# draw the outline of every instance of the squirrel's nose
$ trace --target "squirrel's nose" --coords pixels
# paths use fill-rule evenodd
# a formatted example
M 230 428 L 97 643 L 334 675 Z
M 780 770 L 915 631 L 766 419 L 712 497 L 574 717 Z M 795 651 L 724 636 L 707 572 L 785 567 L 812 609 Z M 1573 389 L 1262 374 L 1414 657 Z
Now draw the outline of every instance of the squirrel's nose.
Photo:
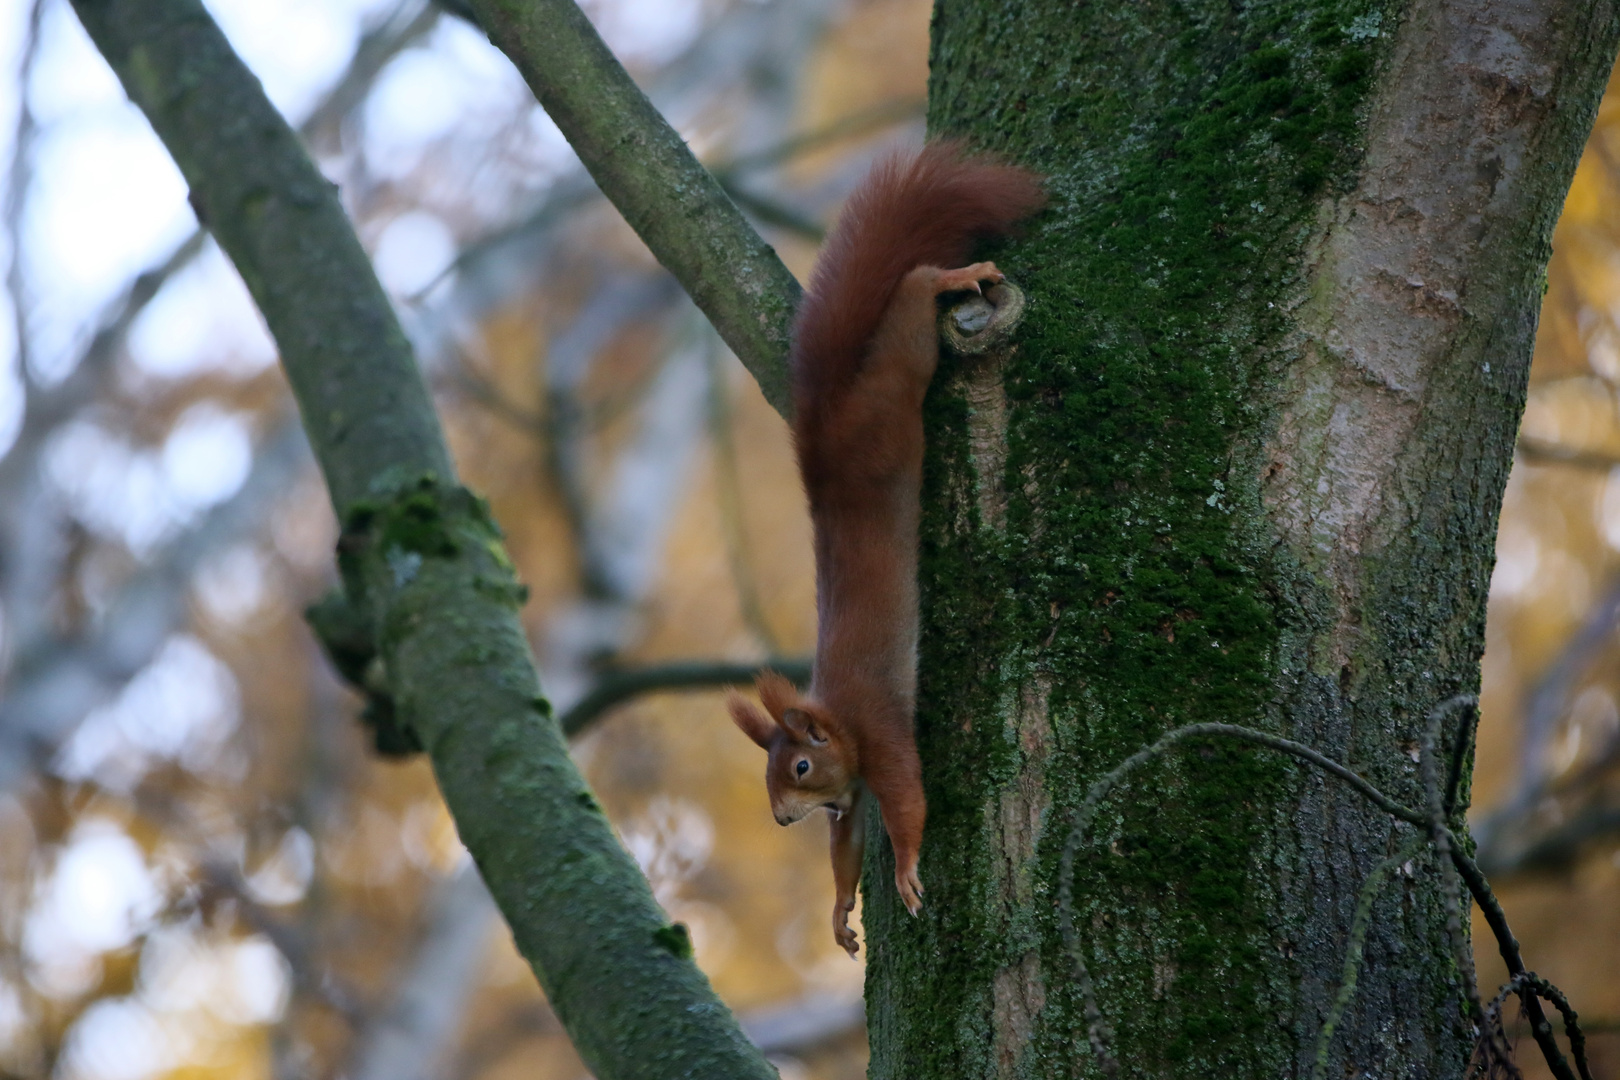
M 792 819 L 782 814 L 776 814 L 775 819 L 778 824 L 782 826 L 787 826 L 792 824 Z

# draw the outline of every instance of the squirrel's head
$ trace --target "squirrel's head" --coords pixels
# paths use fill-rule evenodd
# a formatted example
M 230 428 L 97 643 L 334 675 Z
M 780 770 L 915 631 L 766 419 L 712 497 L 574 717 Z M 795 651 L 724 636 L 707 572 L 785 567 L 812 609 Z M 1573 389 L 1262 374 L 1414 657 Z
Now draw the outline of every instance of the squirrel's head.
M 765 779 L 772 809 L 778 824 L 789 825 L 821 807 L 840 815 L 852 805 L 856 772 L 852 746 L 843 737 L 839 726 L 822 706 L 800 694 L 786 678 L 769 670 L 757 676 L 756 685 L 765 713 L 734 691 L 728 698 L 728 709 L 738 727 L 769 754 Z

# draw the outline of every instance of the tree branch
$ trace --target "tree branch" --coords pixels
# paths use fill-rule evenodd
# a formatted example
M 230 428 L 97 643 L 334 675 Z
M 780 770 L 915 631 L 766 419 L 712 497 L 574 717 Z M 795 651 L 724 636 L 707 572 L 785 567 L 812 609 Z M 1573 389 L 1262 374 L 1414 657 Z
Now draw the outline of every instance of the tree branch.
M 802 291 L 795 279 L 616 60 L 573 0 L 472 0 L 472 8 L 493 42 L 512 59 L 545 109 L 570 142 L 594 180 L 662 264 L 674 275 L 758 382 L 767 400 L 784 416 L 790 413 L 787 367 L 792 318 Z
M 486 506 L 455 485 L 447 449 L 406 339 L 335 196 L 198 0 L 75 0 L 78 16 L 182 169 L 199 212 L 241 272 L 277 342 L 344 530 L 339 553 L 347 599 L 371 628 L 396 716 L 427 748 L 459 831 L 574 1044 L 593 1073 L 606 1079 L 689 1076 L 770 1077 L 774 1073 L 742 1033 L 693 963 L 685 930 L 669 925 L 573 764 L 539 689 L 516 608 L 519 591 Z
M 811 661 L 800 659 L 777 659 L 757 664 L 701 661 L 671 663 L 605 673 L 588 694 L 560 717 L 559 725 L 566 737 L 574 737 L 611 708 L 634 697 L 659 691 L 705 689 L 749 683 L 763 670 L 774 670 L 801 686 L 809 681 Z
M 1521 437 L 1515 448 L 1517 455 L 1527 461 L 1539 465 L 1564 465 L 1579 468 L 1607 471 L 1620 464 L 1620 456 L 1600 451 L 1579 449 L 1525 437 Z

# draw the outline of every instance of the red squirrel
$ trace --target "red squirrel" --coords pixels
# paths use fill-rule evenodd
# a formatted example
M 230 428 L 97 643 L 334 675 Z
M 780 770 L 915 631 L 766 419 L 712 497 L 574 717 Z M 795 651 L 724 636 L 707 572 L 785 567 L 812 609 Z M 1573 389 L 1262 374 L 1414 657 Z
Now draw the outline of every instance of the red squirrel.
M 968 151 L 957 141 L 934 141 L 914 156 L 894 156 L 879 163 L 849 198 L 825 246 L 796 319 L 792 356 L 793 435 L 813 525 L 819 634 L 811 684 L 803 695 L 778 673 L 762 673 L 756 684 L 766 715 L 734 692 L 727 702 L 736 725 L 769 753 L 766 783 L 774 817 L 786 826 L 823 807 L 831 812 L 831 853 L 836 895 L 832 919 L 835 939 L 853 957 L 859 946 L 847 918 L 853 907 L 863 857 L 865 791 L 874 796 L 895 852 L 898 895 L 914 916 L 922 905 L 918 861 L 926 808 L 913 727 L 918 627 L 917 556 L 924 436 L 921 405 L 939 360 L 937 297 L 1003 280 L 989 261 L 962 265 L 977 241 L 1005 234 L 1046 201 L 1036 174 Z

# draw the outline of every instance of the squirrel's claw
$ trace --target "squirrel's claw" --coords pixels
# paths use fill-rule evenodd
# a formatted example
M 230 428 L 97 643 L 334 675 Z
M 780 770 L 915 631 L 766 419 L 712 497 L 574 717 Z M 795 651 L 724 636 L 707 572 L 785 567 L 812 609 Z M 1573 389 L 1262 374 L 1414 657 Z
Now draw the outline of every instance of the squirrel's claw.
M 832 921 L 835 940 L 848 954 L 853 960 L 858 956 L 858 937 L 848 924 L 848 916 L 853 908 L 853 900 L 848 903 L 835 902 Z
M 921 896 L 924 891 L 915 866 L 902 870 L 896 870 L 896 885 L 902 901 L 911 915 L 915 916 L 919 914 L 922 905 Z
M 944 270 L 939 273 L 937 280 L 937 288 L 942 293 L 964 291 L 969 291 L 983 294 L 982 282 L 1000 283 L 1005 277 L 992 262 L 981 262 L 957 269 Z

